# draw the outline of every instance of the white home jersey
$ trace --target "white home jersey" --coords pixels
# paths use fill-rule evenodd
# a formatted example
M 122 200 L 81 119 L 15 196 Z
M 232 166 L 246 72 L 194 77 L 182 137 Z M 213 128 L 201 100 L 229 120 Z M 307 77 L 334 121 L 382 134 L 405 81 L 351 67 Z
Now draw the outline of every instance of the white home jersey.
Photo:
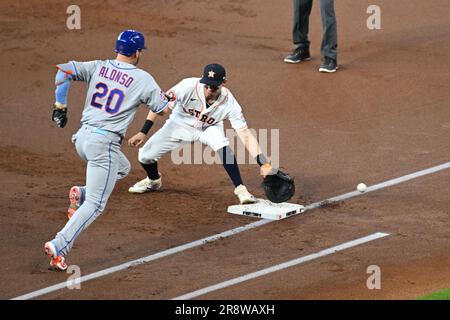
M 170 117 L 170 120 L 197 128 L 205 129 L 213 125 L 217 125 L 221 126 L 223 121 L 228 119 L 235 130 L 241 130 L 247 128 L 247 124 L 242 112 L 242 109 L 230 91 L 226 88 L 222 87 L 220 97 L 208 108 L 206 102 L 204 92 L 204 84 L 200 83 L 200 78 L 185 78 L 167 92 L 175 94 L 175 100 L 169 103 L 169 107 L 173 110 Z

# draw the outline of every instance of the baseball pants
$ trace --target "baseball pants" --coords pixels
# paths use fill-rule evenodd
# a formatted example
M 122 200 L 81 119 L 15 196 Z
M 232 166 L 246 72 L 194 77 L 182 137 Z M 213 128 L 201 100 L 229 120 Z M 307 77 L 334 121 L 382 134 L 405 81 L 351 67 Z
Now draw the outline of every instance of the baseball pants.
M 138 158 L 140 163 L 149 164 L 157 161 L 166 153 L 174 150 L 184 143 L 190 143 L 195 141 L 199 141 L 216 151 L 230 144 L 224 133 L 223 123 L 210 126 L 203 130 L 200 128 L 195 128 L 169 119 L 162 128 L 155 133 L 139 150 Z
M 72 140 L 80 157 L 87 162 L 86 181 L 86 195 L 85 200 L 65 226 L 56 236 L 52 241 L 60 255 L 66 255 L 71 249 L 75 240 L 103 211 L 117 180 L 125 177 L 130 171 L 131 166 L 128 160 L 120 149 L 121 138 L 117 134 L 92 127 L 84 124 L 75 135 Z

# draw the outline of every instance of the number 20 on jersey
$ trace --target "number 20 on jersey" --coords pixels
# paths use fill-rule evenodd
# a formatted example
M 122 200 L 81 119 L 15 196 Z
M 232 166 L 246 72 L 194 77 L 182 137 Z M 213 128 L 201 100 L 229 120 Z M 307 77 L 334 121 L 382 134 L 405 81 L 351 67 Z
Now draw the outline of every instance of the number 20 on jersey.
M 105 83 L 99 82 L 95 87 L 98 91 L 93 94 L 91 101 L 91 106 L 101 109 L 104 107 L 105 111 L 111 114 L 115 114 L 119 111 L 124 99 L 124 94 L 122 90 L 116 88 L 111 90 L 108 87 Z M 98 101 L 98 99 L 102 99 L 107 97 L 105 104 L 100 103 L 103 101 Z

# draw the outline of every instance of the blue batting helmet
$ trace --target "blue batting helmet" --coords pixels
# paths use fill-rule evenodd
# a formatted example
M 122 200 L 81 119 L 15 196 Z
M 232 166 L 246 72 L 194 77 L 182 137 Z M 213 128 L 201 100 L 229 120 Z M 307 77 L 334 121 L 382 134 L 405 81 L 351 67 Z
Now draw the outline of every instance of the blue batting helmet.
M 120 33 L 116 42 L 115 52 L 126 56 L 130 56 L 134 54 L 138 50 L 146 49 L 145 44 L 145 40 L 143 34 L 135 30 L 129 29 Z

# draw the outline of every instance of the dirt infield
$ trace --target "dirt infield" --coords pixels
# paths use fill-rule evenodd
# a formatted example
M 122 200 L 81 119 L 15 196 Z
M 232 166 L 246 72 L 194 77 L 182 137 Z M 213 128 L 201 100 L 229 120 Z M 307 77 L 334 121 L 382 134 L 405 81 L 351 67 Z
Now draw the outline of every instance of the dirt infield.
M 227 0 L 217 2 L 193 0 L 135 1 L 127 5 L 115 0 L 99 2 L 80 0 L 82 30 L 67 30 L 66 24 L 68 1 L 33 0 L 23 4 L 9 0 L 0 3 L 1 78 L 0 193 L 0 299 L 8 299 L 65 281 L 69 275 L 47 270 L 48 262 L 41 248 L 66 223 L 67 197 L 70 186 L 84 183 L 86 169 L 69 140 L 78 127 L 86 90 L 83 84 L 72 84 L 69 95 L 69 123 L 65 129 L 57 128 L 50 118 L 54 95 L 55 65 L 72 59 L 81 61 L 114 58 L 113 46 L 118 33 L 125 28 L 135 28 L 145 33 L 149 46 L 139 66 L 151 73 L 165 90 L 187 76 L 199 76 L 205 63 L 219 62 L 227 68 L 228 86 L 241 104 L 250 128 L 280 129 L 280 165 L 296 178 L 297 193 L 293 201 L 307 204 L 352 191 L 360 181 L 370 185 L 450 161 L 449 148 L 450 122 L 450 3 L 446 0 L 434 0 L 433 5 L 417 0 L 376 0 L 382 11 L 382 30 L 369 30 L 366 26 L 367 8 L 373 1 L 338 0 L 335 5 L 338 22 L 340 71 L 333 75 L 319 74 L 321 31 L 318 0 L 314 5 L 310 29 L 312 61 L 291 65 L 283 63 L 283 56 L 291 51 L 291 1 Z M 199 299 L 411 299 L 450 286 L 450 268 L 449 169 L 440 172 L 248 231 L 161 259 L 84 283 L 81 290 L 61 290 L 39 297 L 43 299 L 168 299 L 376 232 L 390 233 L 386 238 L 205 295 Z M 231 183 L 220 165 L 174 165 L 167 156 L 159 164 L 164 177 L 164 191 L 136 196 L 127 192 L 128 187 L 144 176 L 137 160 L 137 150 L 124 145 L 122 149 L 132 164 L 131 174 L 118 183 L 104 212 L 77 241 L 66 261 L 78 265 L 84 275 L 256 221 L 226 213 L 227 206 L 236 203 Z M 263 195 L 257 165 L 242 165 L 240 170 L 248 187 L 258 198 Z M 368 290 L 366 268 L 375 264 L 381 269 L 381 290 Z M 128 132 L 129 137 L 138 131 L 147 114 L 142 107 Z M 161 120 L 151 132 L 161 127 Z

